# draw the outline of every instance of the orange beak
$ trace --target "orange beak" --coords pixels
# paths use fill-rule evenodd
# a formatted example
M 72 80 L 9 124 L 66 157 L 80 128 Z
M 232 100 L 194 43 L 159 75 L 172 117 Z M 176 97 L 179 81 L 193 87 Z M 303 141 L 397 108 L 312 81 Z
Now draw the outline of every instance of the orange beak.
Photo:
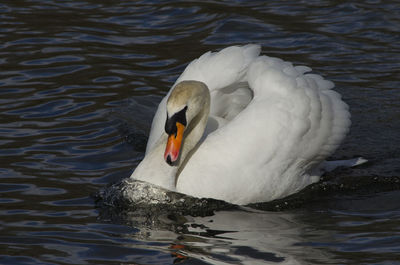
M 178 159 L 183 137 L 185 127 L 182 123 L 176 122 L 177 132 L 174 134 L 169 135 L 164 155 L 164 158 L 167 163 L 171 165 Z

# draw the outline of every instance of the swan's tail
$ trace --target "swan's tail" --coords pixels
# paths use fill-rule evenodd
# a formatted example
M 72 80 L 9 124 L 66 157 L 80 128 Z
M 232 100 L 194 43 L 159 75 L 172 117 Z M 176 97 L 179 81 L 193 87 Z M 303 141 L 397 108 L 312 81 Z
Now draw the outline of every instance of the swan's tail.
M 357 157 L 359 158 L 355 158 L 346 160 L 326 161 L 320 164 L 319 169 L 322 173 L 326 172 L 330 172 L 339 167 L 352 167 L 360 165 L 365 163 L 369 161 L 361 157 Z

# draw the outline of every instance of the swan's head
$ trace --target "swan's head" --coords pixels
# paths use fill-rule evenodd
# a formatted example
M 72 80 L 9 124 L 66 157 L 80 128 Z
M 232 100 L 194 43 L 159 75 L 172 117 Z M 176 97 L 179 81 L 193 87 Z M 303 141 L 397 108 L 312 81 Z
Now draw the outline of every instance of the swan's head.
M 209 102 L 210 98 L 209 91 L 206 85 L 199 81 L 182 81 L 174 87 L 167 101 L 167 117 L 165 125 L 165 132 L 169 135 L 164 155 L 164 159 L 169 165 L 173 165 L 178 160 L 182 144 L 185 136 L 185 132 L 190 125 L 194 126 L 198 125 L 193 121 L 199 122 L 198 118 L 200 113 L 204 114 L 204 110 L 208 110 L 206 114 L 208 117 Z M 196 139 L 197 142 L 200 139 Z

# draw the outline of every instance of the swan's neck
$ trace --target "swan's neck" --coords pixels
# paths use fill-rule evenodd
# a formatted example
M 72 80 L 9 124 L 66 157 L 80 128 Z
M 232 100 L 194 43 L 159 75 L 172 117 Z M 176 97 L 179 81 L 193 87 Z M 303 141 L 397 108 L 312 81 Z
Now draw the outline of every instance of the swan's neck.
M 179 167 L 168 165 L 164 159 L 164 153 L 168 136 L 164 133 L 160 138 L 154 148 L 149 152 L 148 152 L 144 158 L 136 168 L 134 172 L 132 173 L 131 178 L 148 182 L 167 189 L 171 190 L 175 190 L 175 177 Z
M 206 101 L 204 105 L 201 109 L 197 116 L 189 123 L 188 127 L 185 132 L 183 145 L 182 147 L 181 156 L 179 160 L 177 165 L 178 169 L 175 176 L 176 177 L 175 181 L 177 181 L 180 173 L 184 168 L 186 164 L 189 160 L 191 156 L 196 150 L 200 140 L 204 133 L 207 123 L 210 110 L 210 101 L 208 96 Z

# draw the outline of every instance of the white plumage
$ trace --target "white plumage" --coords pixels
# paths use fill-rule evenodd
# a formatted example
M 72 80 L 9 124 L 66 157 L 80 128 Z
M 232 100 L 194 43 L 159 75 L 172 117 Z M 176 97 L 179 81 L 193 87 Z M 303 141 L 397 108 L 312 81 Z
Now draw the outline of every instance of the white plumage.
M 308 185 L 319 180 L 319 172 L 325 159 L 334 152 L 349 130 L 350 118 L 348 107 L 341 99 L 340 95 L 333 90 L 334 84 L 315 74 L 309 74 L 310 68 L 303 66 L 294 66 L 290 63 L 279 59 L 260 55 L 260 45 L 246 45 L 241 47 L 232 46 L 215 53 L 208 52 L 190 63 L 171 89 L 184 80 L 193 80 L 202 82 L 209 88 L 211 99 L 210 112 L 206 128 L 202 138 L 188 156 L 185 162 L 178 167 L 168 165 L 164 160 L 165 141 L 167 136 L 164 130 L 166 119 L 167 100 L 171 93 L 171 90 L 161 102 L 153 120 L 145 157 L 133 174 L 132 178 L 142 180 L 179 192 L 198 197 L 209 197 L 239 204 L 268 201 L 286 196 L 296 192 Z

